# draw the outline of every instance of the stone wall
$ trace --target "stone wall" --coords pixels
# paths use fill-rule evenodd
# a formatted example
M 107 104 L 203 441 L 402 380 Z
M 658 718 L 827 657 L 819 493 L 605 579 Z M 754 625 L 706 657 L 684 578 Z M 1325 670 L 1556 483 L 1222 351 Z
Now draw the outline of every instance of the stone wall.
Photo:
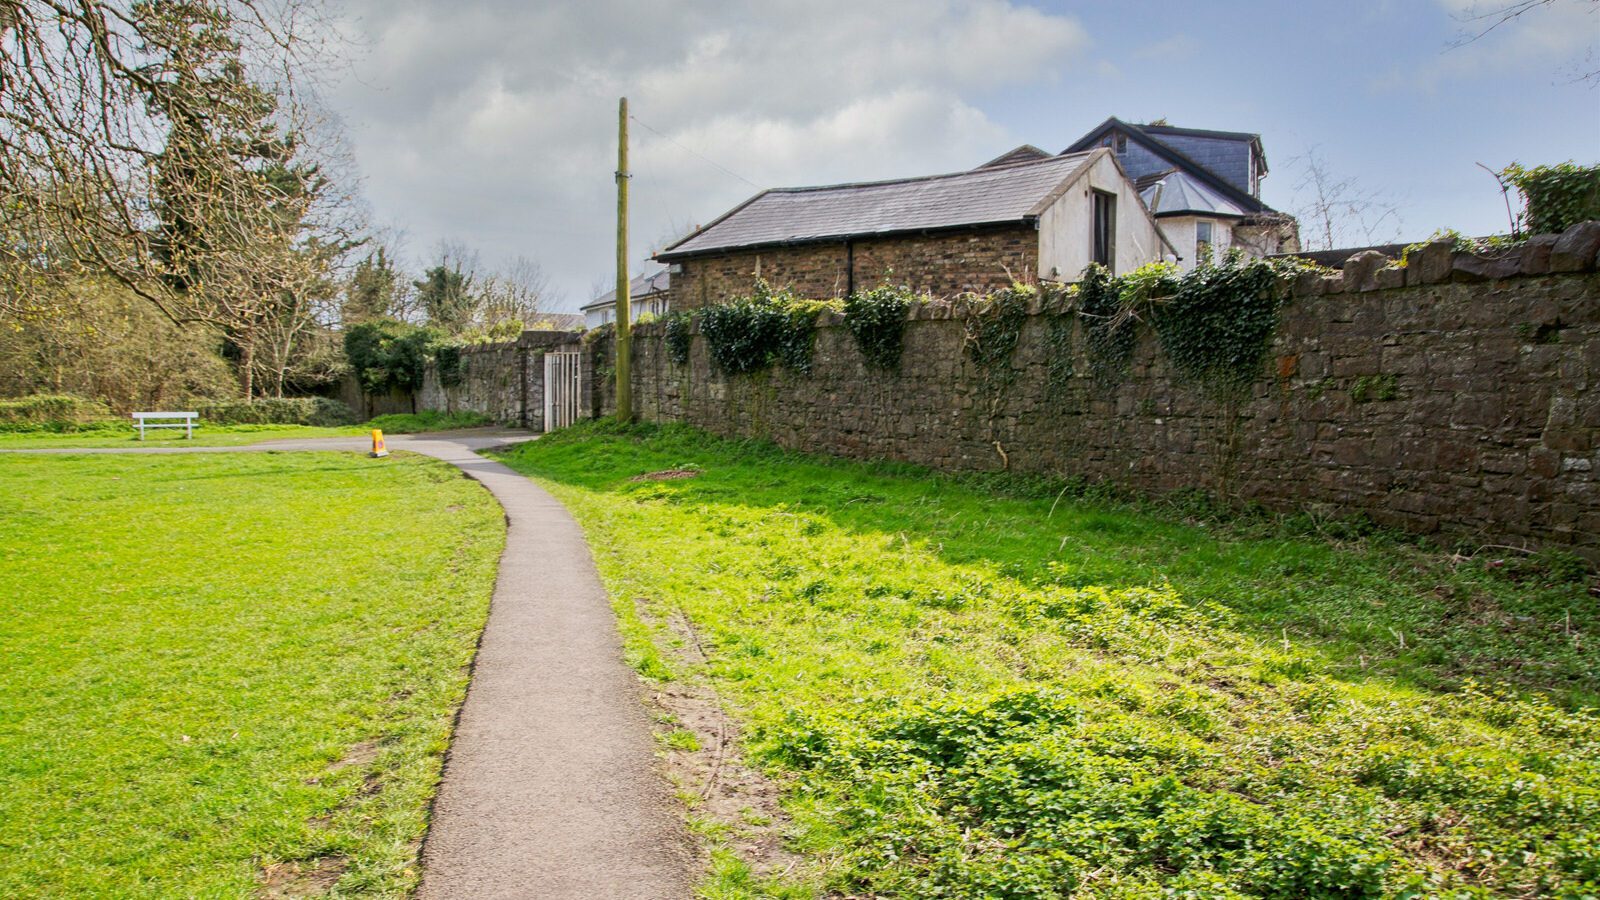
M 869 370 L 837 315 L 819 320 L 813 375 L 804 378 L 780 369 L 754 376 L 727 378 L 710 369 L 703 338 L 696 335 L 687 367 L 668 360 L 657 325 L 637 330 L 634 393 L 644 419 L 687 422 L 721 435 L 769 438 L 786 447 L 860 458 L 902 460 L 948 470 L 1013 470 L 1102 479 L 1148 492 L 1200 487 L 1286 509 L 1311 505 L 1425 533 L 1443 531 L 1480 543 L 1559 544 L 1600 562 L 1600 275 L 1595 274 L 1600 223 L 1588 223 L 1562 237 L 1537 237 L 1523 249 L 1495 259 L 1455 253 L 1446 242 L 1429 245 L 1402 269 L 1377 254 L 1354 257 L 1340 274 L 1304 276 L 1293 286 L 1261 376 L 1247 400 L 1229 407 L 1175 377 L 1152 334 L 1141 334 L 1130 373 L 1110 385 L 1093 379 L 1075 316 L 1058 319 L 1071 327 L 1070 372 L 1056 365 L 1047 335 L 1055 310 L 1033 310 L 1012 361 L 1018 376 L 1005 392 L 993 392 L 964 353 L 967 301 L 936 301 L 913 308 L 899 373 Z M 610 394 L 593 378 L 592 412 L 609 412 Z
M 418 398 L 418 408 L 447 411 L 475 411 L 485 414 L 499 424 L 516 425 L 543 432 L 544 426 L 544 354 L 550 349 L 576 341 L 577 336 L 572 332 L 526 331 L 515 341 L 466 347 L 461 350 L 461 377 L 459 383 L 448 387 L 442 384 L 436 367 L 430 363 L 424 373 L 424 383 Z
M 703 256 L 675 261 L 682 269 L 672 275 L 673 310 L 691 309 L 749 294 L 758 275 L 775 288 L 787 288 L 804 297 L 834 297 L 847 295 L 853 262 L 854 284 L 858 290 L 889 282 L 908 285 L 915 290 L 943 297 L 969 291 L 984 293 L 1037 274 L 1039 237 L 1035 228 L 1012 227 L 854 240 L 850 242 L 812 244 Z

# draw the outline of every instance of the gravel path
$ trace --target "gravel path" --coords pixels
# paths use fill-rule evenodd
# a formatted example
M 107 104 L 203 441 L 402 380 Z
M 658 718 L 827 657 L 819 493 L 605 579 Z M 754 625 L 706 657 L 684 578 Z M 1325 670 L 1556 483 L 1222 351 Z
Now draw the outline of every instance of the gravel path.
M 527 439 L 526 433 L 475 431 L 387 439 L 391 450 L 410 450 L 449 462 L 486 486 L 503 506 L 509 526 L 490 611 L 443 774 L 423 852 L 422 899 L 491 898 L 671 900 L 690 897 L 695 856 L 676 803 L 658 769 L 640 683 L 623 661 L 615 620 L 581 531 L 560 503 L 526 477 L 474 451 Z M 239 447 L 108 448 L 17 451 L 43 453 L 174 453 L 291 450 L 367 450 L 365 437 L 271 441 Z

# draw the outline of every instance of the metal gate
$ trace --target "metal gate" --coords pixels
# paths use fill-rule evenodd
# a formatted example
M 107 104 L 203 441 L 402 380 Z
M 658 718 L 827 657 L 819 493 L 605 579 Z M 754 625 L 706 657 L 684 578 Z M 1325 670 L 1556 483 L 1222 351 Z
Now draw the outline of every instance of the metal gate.
M 544 428 L 546 432 L 573 424 L 579 416 L 581 388 L 580 352 L 547 352 L 544 357 L 545 372 L 544 385 L 545 400 L 544 411 Z

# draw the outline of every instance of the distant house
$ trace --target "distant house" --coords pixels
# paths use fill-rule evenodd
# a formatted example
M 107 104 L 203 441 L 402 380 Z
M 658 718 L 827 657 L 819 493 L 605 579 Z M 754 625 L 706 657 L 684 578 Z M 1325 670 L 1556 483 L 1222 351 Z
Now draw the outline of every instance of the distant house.
M 1260 182 L 1269 170 L 1259 134 L 1172 127 L 1165 124 L 1133 124 L 1111 117 L 1072 144 L 1063 153 L 1078 153 L 1098 146 L 1111 150 L 1136 186 L 1187 270 L 1208 252 L 1215 256 L 1235 247 L 1254 257 L 1299 251 L 1298 228 L 1294 218 L 1272 209 L 1259 200 Z M 1011 151 L 1016 153 L 1038 149 L 1029 147 Z
M 636 322 L 644 315 L 662 316 L 670 310 L 672 293 L 672 276 L 665 268 L 635 277 L 630 283 L 630 321 Z M 615 288 L 600 296 L 590 303 L 581 307 L 584 327 L 593 329 L 615 321 Z
M 749 293 L 756 277 L 808 297 L 835 297 L 888 282 L 939 295 L 989 291 L 1023 278 L 1073 279 L 1091 262 L 1101 262 L 1120 274 L 1177 253 L 1164 239 L 1138 191 L 1108 148 L 1054 156 L 1026 146 L 971 171 L 917 178 L 764 191 L 656 255 L 656 259 L 670 265 L 673 301 L 680 308 L 694 308 Z

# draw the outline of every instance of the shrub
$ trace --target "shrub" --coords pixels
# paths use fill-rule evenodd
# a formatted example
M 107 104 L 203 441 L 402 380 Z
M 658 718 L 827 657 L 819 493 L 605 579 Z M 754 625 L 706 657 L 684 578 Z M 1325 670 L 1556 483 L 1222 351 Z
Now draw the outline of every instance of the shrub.
M 422 386 L 425 366 L 438 347 L 446 344 L 447 336 L 437 329 L 415 326 L 393 320 L 376 320 L 351 326 L 344 335 L 345 353 L 364 390 L 370 393 L 414 392 Z
M 72 431 L 92 426 L 98 422 L 110 418 L 110 409 L 102 402 L 64 394 L 39 394 L 15 399 L 0 400 L 0 430 L 11 431 Z
M 328 398 L 314 397 L 310 398 L 266 398 L 249 402 L 241 401 L 194 404 L 202 422 L 222 425 L 253 424 L 297 425 L 331 427 L 354 424 L 357 420 L 350 408 L 341 401 Z

